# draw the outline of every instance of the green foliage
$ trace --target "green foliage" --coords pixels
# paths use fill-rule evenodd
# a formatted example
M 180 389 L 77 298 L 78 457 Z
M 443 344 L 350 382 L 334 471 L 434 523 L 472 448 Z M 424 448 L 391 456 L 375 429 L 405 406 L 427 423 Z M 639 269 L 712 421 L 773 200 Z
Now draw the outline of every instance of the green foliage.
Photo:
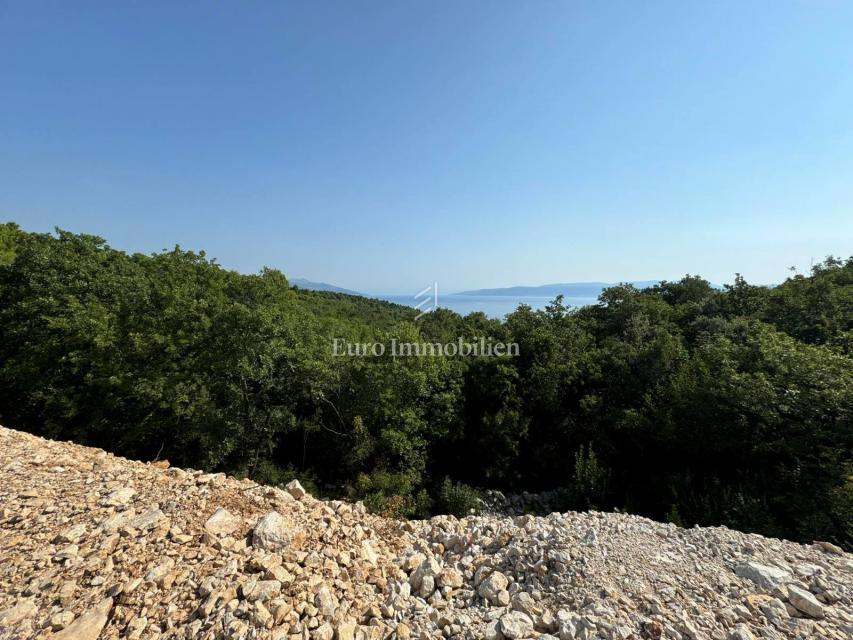
M 16 253 L 15 248 L 21 232 L 18 226 L 13 223 L 4 223 L 0 225 L 0 266 L 4 266 L 10 264 L 14 259 Z
M 853 465 L 848 465 L 846 478 L 839 484 L 832 488 L 829 497 L 829 517 L 833 524 L 833 530 L 839 531 L 837 538 L 843 541 L 853 540 Z
M 130 255 L 113 250 L 99 237 L 67 233 L 33 234 L 7 223 L 0 230 L 0 420 L 8 426 L 97 446 L 136 458 L 167 457 L 176 464 L 229 471 L 279 485 L 296 476 L 322 495 L 361 498 L 371 509 L 396 517 L 426 516 L 432 510 L 464 514 L 477 505 L 475 486 L 511 492 L 562 489 L 575 508 L 621 508 L 686 525 L 719 524 L 805 541 L 825 538 L 853 549 L 853 259 L 829 259 L 775 287 L 756 287 L 738 278 L 721 291 L 694 275 L 645 290 L 623 285 L 605 290 L 598 305 L 575 310 L 559 298 L 539 312 L 523 305 L 502 321 L 440 310 L 415 322 L 415 310 L 358 296 L 297 290 L 274 269 L 248 276 L 225 270 L 202 254 L 176 249 L 152 255 Z M 461 337 L 518 342 L 520 355 L 513 358 L 354 358 L 333 356 L 331 345 L 336 337 L 352 342 L 447 342 Z
M 680 527 L 684 527 L 684 523 L 679 512 L 677 505 L 673 504 L 670 509 L 666 517 L 666 521 Z
M 375 471 L 371 474 L 359 474 L 352 493 L 352 497 L 362 500 L 369 509 L 386 517 L 393 518 L 424 517 L 428 514 L 430 501 L 428 496 L 424 490 L 416 490 L 415 478 L 411 475 L 406 473 L 393 473 L 385 471 Z
M 454 515 L 460 517 L 479 514 L 481 510 L 481 496 L 479 491 L 463 483 L 453 482 L 446 476 L 439 487 L 437 505 L 440 512 Z
M 591 444 L 586 448 L 582 446 L 574 455 L 574 472 L 569 490 L 572 500 L 582 508 L 589 509 L 594 509 L 604 501 L 609 481 L 610 473 L 600 462 Z
M 850 336 L 853 329 L 853 257 L 843 260 L 829 256 L 824 262 L 814 265 L 810 276 L 796 275 L 771 291 L 764 317 L 783 331 L 806 343 L 834 346 L 850 356 Z

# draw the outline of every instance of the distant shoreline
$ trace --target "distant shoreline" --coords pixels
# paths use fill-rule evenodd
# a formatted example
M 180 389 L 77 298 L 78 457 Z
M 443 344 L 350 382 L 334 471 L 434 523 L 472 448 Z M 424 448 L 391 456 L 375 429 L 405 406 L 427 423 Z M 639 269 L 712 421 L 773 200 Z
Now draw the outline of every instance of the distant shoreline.
M 515 295 L 483 295 L 461 294 L 448 294 L 438 297 L 438 307 L 449 309 L 464 316 L 476 312 L 481 312 L 491 318 L 501 319 L 509 313 L 516 311 L 519 305 L 525 304 L 535 310 L 543 309 L 557 296 L 553 295 L 521 296 Z M 411 295 L 389 295 L 373 294 L 373 298 L 407 306 L 414 307 L 419 302 Z M 579 307 L 597 304 L 598 300 L 597 296 L 564 296 L 564 303 L 570 306 Z

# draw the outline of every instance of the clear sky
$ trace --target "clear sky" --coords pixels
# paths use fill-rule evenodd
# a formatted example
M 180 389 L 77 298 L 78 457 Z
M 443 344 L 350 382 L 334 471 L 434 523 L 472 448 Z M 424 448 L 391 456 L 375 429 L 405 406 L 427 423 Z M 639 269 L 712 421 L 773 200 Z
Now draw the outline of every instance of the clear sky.
M 568 281 L 676 278 L 688 272 L 728 283 L 736 270 L 754 282 L 779 282 L 792 264 L 807 270 L 812 259 L 853 253 L 853 3 L 840 0 L 693 2 L 403 1 L 56 2 L 0 0 L 0 216 L 33 231 L 61 228 L 101 235 L 117 248 L 150 252 L 175 245 L 205 250 L 226 266 L 251 273 L 263 266 L 364 291 L 415 292 L 437 280 L 444 290 Z

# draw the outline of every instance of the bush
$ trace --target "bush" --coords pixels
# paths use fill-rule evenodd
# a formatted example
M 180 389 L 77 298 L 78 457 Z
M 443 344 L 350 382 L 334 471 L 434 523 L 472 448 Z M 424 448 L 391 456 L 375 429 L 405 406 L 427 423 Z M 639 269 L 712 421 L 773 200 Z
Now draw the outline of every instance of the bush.
M 591 444 L 587 447 L 581 446 L 574 456 L 575 465 L 570 492 L 572 499 L 583 508 L 593 508 L 602 503 L 605 496 L 610 474 L 608 469 L 601 464 Z
M 672 504 L 671 508 L 667 515 L 666 521 L 682 528 L 684 525 L 681 515 L 676 504 Z
M 462 483 L 455 483 L 446 477 L 440 486 L 437 505 L 439 513 L 454 515 L 458 517 L 463 517 L 469 515 L 476 515 L 480 513 L 482 505 L 480 492 L 473 488 Z
M 424 490 L 415 491 L 415 482 L 411 474 L 382 471 L 375 471 L 370 474 L 360 474 L 355 485 L 350 492 L 351 497 L 362 500 L 368 509 L 385 517 L 398 519 L 416 517 L 427 517 L 429 510 L 429 498 Z

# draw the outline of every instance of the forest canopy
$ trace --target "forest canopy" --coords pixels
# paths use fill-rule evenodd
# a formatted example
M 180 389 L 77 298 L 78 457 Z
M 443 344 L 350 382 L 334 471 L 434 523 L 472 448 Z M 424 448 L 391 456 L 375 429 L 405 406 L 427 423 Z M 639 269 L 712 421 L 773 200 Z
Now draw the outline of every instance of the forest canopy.
M 853 258 L 830 258 L 774 287 L 754 286 L 739 276 L 721 290 L 696 275 L 642 290 L 626 285 L 605 289 L 597 305 L 575 309 L 558 298 L 541 311 L 522 305 L 502 320 L 440 309 L 416 321 L 414 309 L 367 298 L 297 289 L 276 269 L 249 276 L 224 269 L 201 253 L 177 249 L 149 255 L 123 253 L 90 235 L 28 233 L 9 222 L 0 228 L 0 424 L 53 438 L 68 439 L 138 459 L 168 458 L 173 464 L 230 472 L 277 484 L 297 476 L 322 495 L 362 499 L 375 510 L 402 517 L 475 509 L 477 490 L 498 489 L 507 492 L 558 490 L 564 509 L 620 509 L 686 525 L 720 525 L 803 541 L 826 539 L 853 549 Z M 361 358 L 334 357 L 330 348 L 335 337 L 353 342 L 452 342 L 460 338 L 518 343 L 519 357 Z

